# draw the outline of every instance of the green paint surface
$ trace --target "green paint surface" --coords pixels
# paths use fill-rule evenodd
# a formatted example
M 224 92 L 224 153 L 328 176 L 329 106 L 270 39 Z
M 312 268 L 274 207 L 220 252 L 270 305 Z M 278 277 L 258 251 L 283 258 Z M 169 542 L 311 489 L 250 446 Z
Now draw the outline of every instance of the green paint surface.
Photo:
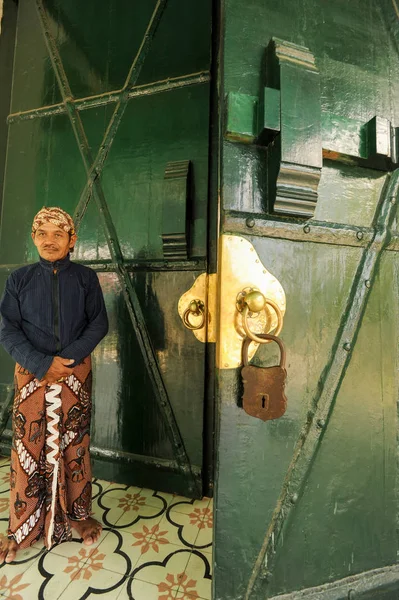
M 282 490 L 289 490 L 292 477 L 284 482 L 297 443 L 313 410 L 331 358 L 343 350 L 333 346 L 348 311 L 348 296 L 364 249 L 328 243 L 321 234 L 318 244 L 306 241 L 306 232 L 297 242 L 251 235 L 251 227 L 247 232 L 265 267 L 278 278 L 287 295 L 287 310 L 281 335 L 287 347 L 287 412 L 280 420 L 266 423 L 248 416 L 239 406 L 241 391 L 239 371 L 219 371 L 220 421 L 216 489 L 215 560 L 214 600 L 264 600 L 286 592 L 294 592 L 395 563 L 397 550 L 396 524 L 397 506 L 397 346 L 398 330 L 396 253 L 383 251 L 353 350 L 327 425 L 315 456 L 308 464 L 299 497 L 294 499 L 271 561 L 257 569 L 255 564 Z M 234 93 L 260 98 L 264 84 L 265 68 L 264 53 L 271 37 L 307 47 L 313 53 L 320 76 L 321 138 L 326 148 L 357 157 L 366 157 L 362 127 L 375 116 L 398 124 L 399 23 L 391 2 L 358 1 L 318 2 L 311 0 L 271 2 L 230 0 L 223 5 L 223 80 L 225 98 Z M 371 226 L 382 197 L 387 177 L 385 172 L 324 159 L 314 219 L 336 226 Z M 222 210 L 234 211 L 235 218 L 244 221 L 253 213 L 268 219 L 269 193 L 268 149 L 223 138 L 221 150 L 221 186 Z M 282 129 L 285 111 L 292 115 L 292 132 L 287 148 L 297 164 L 311 158 L 312 145 L 301 147 L 299 153 L 294 141 L 307 133 L 300 129 L 300 117 L 315 109 L 314 96 L 305 87 L 295 96 L 293 84 L 281 106 Z M 277 352 L 268 347 L 259 349 L 253 362 L 258 365 L 271 365 L 278 359 Z M 399 589 L 395 592 L 373 591 L 363 598 L 395 598 Z M 254 569 L 259 575 L 250 595 L 245 595 Z M 386 149 L 380 136 L 379 148 Z M 359 291 L 366 284 L 359 280 Z

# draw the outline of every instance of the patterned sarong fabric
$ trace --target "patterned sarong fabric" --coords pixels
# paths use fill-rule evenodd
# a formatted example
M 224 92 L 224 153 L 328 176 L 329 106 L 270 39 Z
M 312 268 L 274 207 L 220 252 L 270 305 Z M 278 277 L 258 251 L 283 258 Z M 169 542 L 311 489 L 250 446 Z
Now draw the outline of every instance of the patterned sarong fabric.
M 85 520 L 91 515 L 91 468 L 89 452 L 91 405 L 91 361 L 89 356 L 74 369 L 74 373 L 59 383 L 40 387 L 35 377 L 17 364 L 15 371 L 15 395 L 13 411 L 13 445 L 11 455 L 10 492 L 10 514 L 8 535 L 24 549 L 42 537 L 47 548 L 71 538 L 69 520 Z

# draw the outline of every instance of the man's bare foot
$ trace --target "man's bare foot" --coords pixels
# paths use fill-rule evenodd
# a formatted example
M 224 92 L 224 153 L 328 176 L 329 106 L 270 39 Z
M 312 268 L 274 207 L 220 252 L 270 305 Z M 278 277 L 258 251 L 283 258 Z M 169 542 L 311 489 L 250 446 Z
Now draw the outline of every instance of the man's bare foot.
M 13 562 L 15 560 L 16 554 L 19 548 L 18 544 L 12 539 L 7 538 L 6 536 L 2 536 L 0 540 L 0 565 L 4 562 L 9 563 Z
M 95 519 L 91 517 L 83 521 L 69 520 L 70 524 L 77 532 L 82 539 L 85 545 L 91 545 L 97 541 L 101 535 L 102 531 L 102 525 Z

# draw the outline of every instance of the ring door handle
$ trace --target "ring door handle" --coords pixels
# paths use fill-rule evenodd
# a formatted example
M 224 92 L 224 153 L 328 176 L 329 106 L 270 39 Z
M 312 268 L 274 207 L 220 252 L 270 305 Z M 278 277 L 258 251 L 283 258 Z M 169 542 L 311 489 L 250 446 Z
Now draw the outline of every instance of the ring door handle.
M 252 290 L 246 293 L 242 292 L 238 308 L 242 312 L 243 326 L 245 332 L 248 338 L 255 342 L 263 344 L 271 342 L 273 340 L 267 338 L 263 338 L 259 336 L 254 332 L 250 330 L 248 319 L 251 313 L 258 313 L 265 309 L 268 318 L 267 310 L 267 306 L 271 306 L 275 312 L 277 317 L 277 325 L 274 332 L 274 336 L 278 336 L 281 331 L 283 324 L 283 316 L 280 308 L 277 303 L 270 299 L 265 297 L 259 290 Z M 271 319 L 268 319 L 266 323 L 266 331 L 263 333 L 270 333 L 269 324 Z
M 205 323 L 205 305 L 200 299 L 196 299 L 191 301 L 188 307 L 183 314 L 183 323 L 185 327 L 191 330 L 198 330 L 204 327 Z

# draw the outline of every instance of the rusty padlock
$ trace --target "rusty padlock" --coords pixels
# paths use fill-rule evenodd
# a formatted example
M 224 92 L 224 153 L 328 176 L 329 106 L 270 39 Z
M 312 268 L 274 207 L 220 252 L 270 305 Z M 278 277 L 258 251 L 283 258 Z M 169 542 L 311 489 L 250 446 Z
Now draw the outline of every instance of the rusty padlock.
M 280 338 L 269 334 L 257 334 L 258 337 L 276 342 L 279 346 L 281 355 L 280 358 L 280 364 L 272 367 L 259 367 L 248 364 L 248 349 L 251 339 L 247 337 L 244 341 L 242 352 L 244 366 L 241 371 L 244 391 L 243 392 L 243 408 L 250 415 L 261 419 L 265 421 L 279 418 L 286 412 L 287 399 L 284 392 L 287 374 L 285 369 L 286 353 L 284 345 Z

